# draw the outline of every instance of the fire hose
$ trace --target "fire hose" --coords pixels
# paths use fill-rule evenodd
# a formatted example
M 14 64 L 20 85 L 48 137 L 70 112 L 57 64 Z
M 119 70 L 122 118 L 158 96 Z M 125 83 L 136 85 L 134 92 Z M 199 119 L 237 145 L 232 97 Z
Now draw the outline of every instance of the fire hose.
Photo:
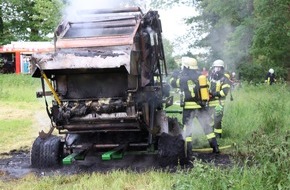
M 192 151 L 195 152 L 212 152 L 212 148 L 196 148 L 198 149 L 193 148 Z M 228 145 L 219 147 L 220 150 L 228 149 L 229 148 L 237 146 L 236 145 L 236 143 L 231 144 L 233 145 Z

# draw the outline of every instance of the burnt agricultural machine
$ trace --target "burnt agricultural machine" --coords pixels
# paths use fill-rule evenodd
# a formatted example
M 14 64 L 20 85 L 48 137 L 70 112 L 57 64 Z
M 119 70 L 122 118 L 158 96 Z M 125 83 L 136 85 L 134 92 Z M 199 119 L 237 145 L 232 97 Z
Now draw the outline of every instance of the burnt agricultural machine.
M 93 150 L 100 153 L 102 160 L 108 160 L 122 157 L 125 152 L 135 151 L 156 152 L 161 165 L 180 164 L 188 163 L 190 156 L 186 144 L 182 136 L 182 132 L 175 120 L 166 116 L 165 108 L 172 102 L 168 89 L 164 84 L 163 77 L 167 75 L 166 64 L 163 51 L 161 22 L 157 11 L 149 11 L 145 14 L 137 7 L 114 10 L 91 10 L 79 12 L 79 17 L 75 20 L 64 20 L 56 27 L 54 41 L 56 51 L 44 54 L 34 54 L 32 59 L 33 67 L 32 76 L 42 79 L 42 91 L 37 93 L 37 97 L 44 97 L 48 114 L 51 120 L 51 130 L 47 133 L 41 132 L 34 142 L 31 151 L 31 163 L 33 167 L 47 167 L 54 166 L 60 163 L 69 164 L 74 160 L 84 159 L 87 152 Z M 51 96 L 51 107 L 47 102 L 46 96 Z M 51 135 L 54 129 L 58 130 L 58 135 Z

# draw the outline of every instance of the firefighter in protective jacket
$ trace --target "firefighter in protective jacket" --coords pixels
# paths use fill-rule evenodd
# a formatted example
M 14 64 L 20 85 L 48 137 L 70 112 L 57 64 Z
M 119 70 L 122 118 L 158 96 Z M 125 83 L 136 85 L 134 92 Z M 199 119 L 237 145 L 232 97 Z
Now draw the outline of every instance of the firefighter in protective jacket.
M 265 80 L 266 84 L 271 85 L 276 82 L 276 77 L 274 73 L 274 69 L 270 68 L 266 76 Z
M 208 139 L 210 145 L 214 153 L 219 153 L 218 145 L 211 125 L 212 117 L 211 119 L 212 114 L 209 111 L 207 103 L 208 103 L 209 99 L 208 87 L 207 82 L 206 76 L 202 75 L 200 71 L 198 71 L 197 62 L 194 58 L 184 57 L 182 59 L 182 71 L 179 73 L 174 73 L 170 80 L 170 83 L 173 88 L 180 88 L 182 95 L 184 92 L 184 98 L 181 98 L 181 105 L 183 108 L 183 116 L 182 120 L 184 127 L 184 132 L 185 132 L 184 136 L 187 142 L 191 142 L 192 134 L 193 120 L 196 116 L 205 133 Z M 207 91 L 207 93 L 202 93 L 200 89 Z M 201 85 L 200 80 L 206 82 Z
M 210 96 L 210 104 L 209 102 L 210 107 L 214 107 L 215 108 L 214 113 L 214 127 L 213 125 L 215 136 L 221 138 L 222 136 L 222 125 L 221 125 L 223 114 L 225 99 L 227 95 L 230 90 L 231 86 L 230 76 L 229 75 L 225 73 L 224 65 L 224 61 L 219 59 L 214 61 L 212 67 L 209 77 L 209 82 L 210 88 L 209 86 Z

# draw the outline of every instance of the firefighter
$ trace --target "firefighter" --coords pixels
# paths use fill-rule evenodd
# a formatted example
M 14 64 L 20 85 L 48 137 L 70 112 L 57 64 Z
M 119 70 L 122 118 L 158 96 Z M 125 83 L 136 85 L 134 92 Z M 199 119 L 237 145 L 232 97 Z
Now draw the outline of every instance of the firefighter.
M 179 73 L 177 72 L 173 74 L 170 80 L 170 83 L 173 88 L 180 88 L 181 94 L 184 94 L 184 97 L 181 97 L 181 105 L 183 108 L 183 115 L 182 122 L 184 126 L 184 133 L 185 131 L 184 137 L 186 137 L 186 142 L 192 142 L 192 137 L 193 119 L 196 118 L 200 124 L 204 131 L 206 135 L 210 145 L 214 153 L 219 153 L 219 150 L 216 138 L 211 125 L 212 115 L 210 111 L 207 106 L 207 103 L 209 99 L 208 86 L 203 84 L 203 90 L 207 90 L 207 93 L 204 94 L 208 96 L 204 101 L 201 97 L 200 89 L 201 89 L 200 83 L 200 79 L 203 78 L 207 84 L 206 76 L 202 75 L 198 68 L 196 59 L 187 57 L 183 57 L 182 62 L 182 71 Z
M 270 68 L 267 74 L 265 79 L 265 83 L 268 83 L 266 84 L 271 85 L 275 82 L 276 82 L 276 78 L 274 73 L 274 69 Z
M 209 106 L 214 109 L 214 122 L 213 126 L 215 135 L 216 137 L 221 138 L 222 136 L 222 126 L 221 124 L 223 115 L 224 105 L 224 104 L 226 97 L 230 90 L 231 86 L 230 75 L 225 72 L 224 64 L 223 60 L 218 59 L 214 61 L 211 70 L 209 77 L 209 85 L 210 99 Z

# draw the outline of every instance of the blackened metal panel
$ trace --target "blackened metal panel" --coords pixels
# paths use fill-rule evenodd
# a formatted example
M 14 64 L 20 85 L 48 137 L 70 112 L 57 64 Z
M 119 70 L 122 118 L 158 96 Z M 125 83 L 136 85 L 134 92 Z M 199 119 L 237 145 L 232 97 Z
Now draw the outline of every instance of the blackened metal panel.
M 124 71 L 119 73 L 108 73 L 86 74 L 81 74 L 67 75 L 67 89 L 68 89 L 66 97 L 68 99 L 77 99 L 100 98 L 124 97 L 125 97 L 128 84 L 127 75 Z

